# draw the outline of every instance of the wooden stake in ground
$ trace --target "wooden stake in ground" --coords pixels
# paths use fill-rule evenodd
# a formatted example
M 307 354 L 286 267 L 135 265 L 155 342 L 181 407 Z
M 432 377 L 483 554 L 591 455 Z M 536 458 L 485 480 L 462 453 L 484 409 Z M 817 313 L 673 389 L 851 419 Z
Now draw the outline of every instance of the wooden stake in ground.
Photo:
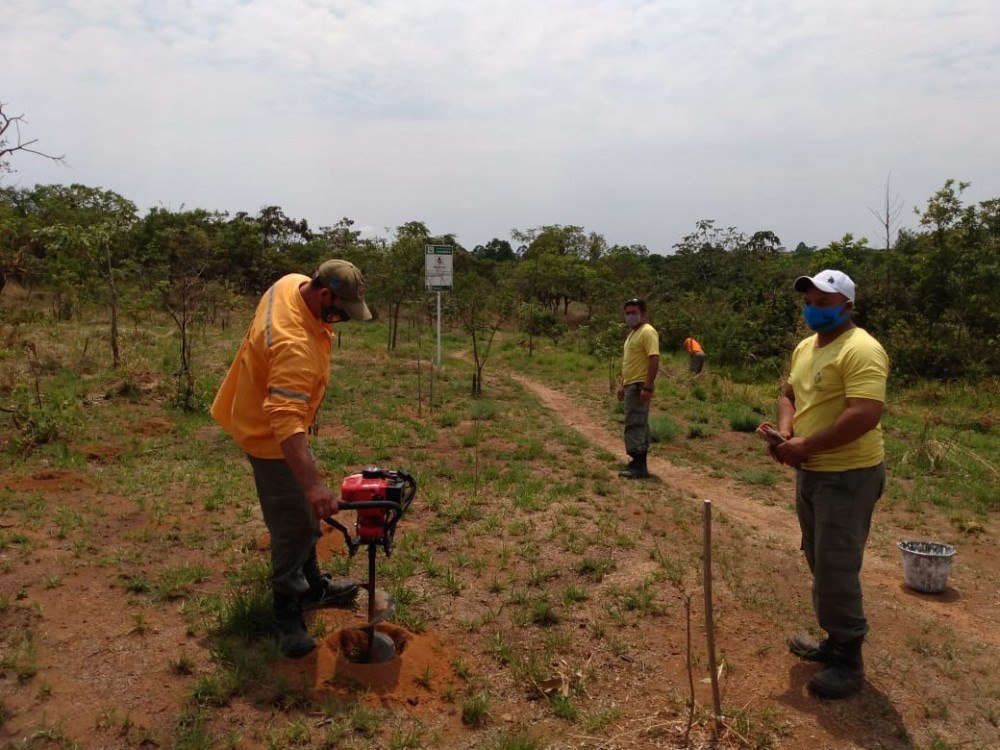
M 713 733 L 713 738 L 717 739 L 723 725 L 715 651 L 712 594 L 711 554 L 711 500 L 703 500 L 703 528 L 704 532 L 703 551 L 703 583 L 705 602 L 705 620 L 709 666 L 712 691 L 714 716 Z
M 685 599 L 686 625 L 687 667 L 689 686 L 689 692 L 690 698 L 687 724 L 685 730 L 683 742 L 684 748 L 689 747 L 690 732 L 694 721 L 695 697 L 694 679 L 692 668 L 691 639 L 691 594 L 686 594 Z

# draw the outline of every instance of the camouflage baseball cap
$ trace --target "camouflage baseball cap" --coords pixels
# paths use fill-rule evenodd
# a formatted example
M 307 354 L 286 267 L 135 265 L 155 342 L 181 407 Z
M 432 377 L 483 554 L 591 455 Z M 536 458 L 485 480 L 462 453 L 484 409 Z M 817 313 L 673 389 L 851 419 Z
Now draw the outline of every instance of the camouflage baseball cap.
M 318 280 L 335 294 L 341 301 L 340 305 L 354 321 L 366 321 L 371 320 L 373 316 L 364 301 L 365 285 L 364 278 L 360 270 L 353 264 L 345 260 L 334 259 L 324 262 L 318 269 L 313 278 Z

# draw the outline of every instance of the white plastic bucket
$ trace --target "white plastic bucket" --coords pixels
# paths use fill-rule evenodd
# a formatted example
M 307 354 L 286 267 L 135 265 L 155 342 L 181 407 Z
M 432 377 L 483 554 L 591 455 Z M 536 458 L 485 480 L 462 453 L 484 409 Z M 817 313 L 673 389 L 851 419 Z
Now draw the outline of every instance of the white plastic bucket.
M 958 552 L 954 546 L 930 541 L 900 541 L 897 545 L 901 552 L 905 586 L 922 593 L 940 593 L 946 589 L 953 557 Z

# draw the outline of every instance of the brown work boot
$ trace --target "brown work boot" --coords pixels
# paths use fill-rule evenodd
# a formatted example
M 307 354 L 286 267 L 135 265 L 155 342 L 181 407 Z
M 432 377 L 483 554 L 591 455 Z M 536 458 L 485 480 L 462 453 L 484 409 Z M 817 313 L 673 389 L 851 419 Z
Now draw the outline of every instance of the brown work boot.
M 827 665 L 823 670 L 812 676 L 808 682 L 809 690 L 819 697 L 829 699 L 842 699 L 860 691 L 864 683 L 864 669 L 862 655 L 863 637 L 840 645 L 829 640 Z
M 827 664 L 831 657 L 829 639 L 818 641 L 806 635 L 799 634 L 792 637 L 789 641 L 789 648 L 790 652 L 802 659 Z

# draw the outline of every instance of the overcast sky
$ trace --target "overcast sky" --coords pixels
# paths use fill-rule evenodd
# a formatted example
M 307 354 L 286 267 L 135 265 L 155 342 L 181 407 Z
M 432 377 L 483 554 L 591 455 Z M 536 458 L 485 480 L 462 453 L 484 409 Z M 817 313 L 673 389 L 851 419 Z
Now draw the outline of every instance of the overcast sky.
M 703 218 L 744 231 L 771 230 L 790 248 L 801 242 L 821 246 L 850 232 L 880 245 L 882 233 L 869 209 L 883 210 L 888 175 L 890 197 L 904 205 L 901 223 L 916 226 L 913 210 L 951 178 L 971 182 L 969 202 L 1000 196 L 1000 0 L 419 0 L 6 0 L 0 30 L 0 100 L 29 123 L 22 133 L 52 154 L 66 154 L 66 167 L 21 153 L 3 184 L 75 183 L 115 190 L 145 210 L 153 206 L 255 212 L 270 204 L 318 228 L 348 216 L 369 236 L 391 237 L 396 225 L 423 220 L 433 234 L 453 233 L 466 248 L 545 224 L 580 225 L 616 244 L 642 244 L 664 254 Z

